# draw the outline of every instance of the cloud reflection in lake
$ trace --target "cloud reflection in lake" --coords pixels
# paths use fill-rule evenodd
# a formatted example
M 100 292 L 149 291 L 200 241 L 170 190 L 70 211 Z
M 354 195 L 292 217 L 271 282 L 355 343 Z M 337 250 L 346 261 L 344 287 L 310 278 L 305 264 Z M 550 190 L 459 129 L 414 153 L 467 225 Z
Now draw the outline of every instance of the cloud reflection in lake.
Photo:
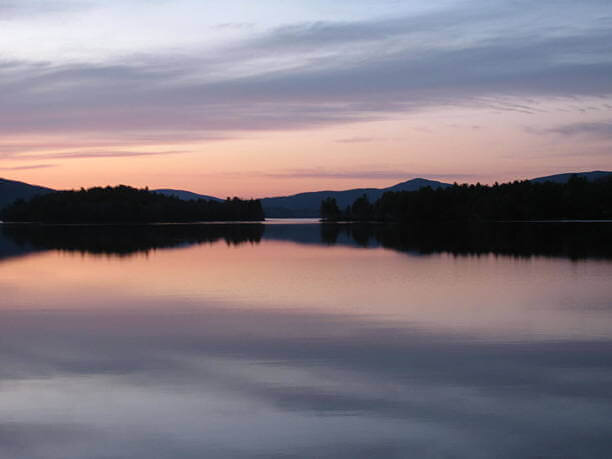
M 0 287 L 4 295 L 0 308 L 0 410 L 0 450 L 5 458 L 344 457 L 608 457 L 612 447 L 609 437 L 612 402 L 612 290 L 609 283 L 612 265 L 608 259 L 585 257 L 575 262 L 564 251 L 533 256 L 485 253 L 458 256 L 450 251 L 387 250 L 384 237 L 371 238 L 367 251 L 343 228 L 333 241 L 323 239 L 319 225 L 267 228 L 256 240 L 250 235 L 239 245 L 224 237 L 173 244 L 159 243 L 159 237 L 142 236 L 134 257 L 99 256 L 74 239 L 70 248 L 53 235 L 44 242 L 5 236 L 0 247 L 31 248 L 28 256 L 5 257 L 0 263 Z M 153 238 L 158 246 L 142 251 L 143 243 Z

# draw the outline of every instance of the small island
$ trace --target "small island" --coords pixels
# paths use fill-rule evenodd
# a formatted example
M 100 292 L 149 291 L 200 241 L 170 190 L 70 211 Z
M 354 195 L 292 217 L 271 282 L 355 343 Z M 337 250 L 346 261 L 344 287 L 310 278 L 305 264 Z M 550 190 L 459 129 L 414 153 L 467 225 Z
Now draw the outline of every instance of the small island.
M 236 198 L 219 201 L 202 199 L 192 200 L 184 200 L 143 189 L 121 185 L 114 187 L 97 187 L 75 191 L 58 191 L 39 195 L 27 201 L 19 200 L 3 209 L 0 215 L 0 219 L 6 222 L 69 223 L 124 223 L 183 222 L 238 221 L 264 221 L 263 209 L 259 200 L 244 200 Z

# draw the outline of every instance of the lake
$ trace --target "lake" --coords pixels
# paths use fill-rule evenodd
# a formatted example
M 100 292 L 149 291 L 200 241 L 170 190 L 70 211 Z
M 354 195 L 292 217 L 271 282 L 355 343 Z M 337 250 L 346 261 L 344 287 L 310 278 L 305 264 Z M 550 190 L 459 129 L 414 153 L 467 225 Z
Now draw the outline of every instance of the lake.
M 156 225 L 140 226 L 64 226 L 0 225 L 0 457 L 4 459 L 199 458 L 612 458 L 612 223 L 513 223 L 463 226 L 323 225 L 314 222 L 276 221 L 265 224 Z

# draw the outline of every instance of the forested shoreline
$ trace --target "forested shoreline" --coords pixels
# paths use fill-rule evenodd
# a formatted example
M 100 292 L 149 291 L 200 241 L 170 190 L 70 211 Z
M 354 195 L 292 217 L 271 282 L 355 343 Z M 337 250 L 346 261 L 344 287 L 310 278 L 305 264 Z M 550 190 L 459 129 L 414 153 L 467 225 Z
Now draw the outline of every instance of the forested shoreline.
M 520 181 L 501 184 L 496 183 L 492 186 L 480 185 L 455 184 L 451 187 L 434 189 L 427 187 L 414 191 L 388 192 L 371 204 L 366 196 L 362 196 L 344 209 L 339 209 L 334 198 L 329 198 L 321 202 L 321 218 L 326 221 L 369 221 L 402 222 L 471 220 L 493 221 L 508 220 L 598 219 L 612 219 L 612 176 L 594 182 L 574 175 L 567 183 Z
M 201 199 L 189 201 L 152 192 L 147 189 L 138 189 L 122 185 L 115 187 L 98 187 L 76 191 L 59 191 L 37 196 L 28 201 L 20 200 L 6 207 L 0 214 L 0 220 L 11 222 L 73 223 L 137 223 L 160 222 L 234 221 L 264 221 L 264 214 L 259 200 L 243 200 L 236 198 L 219 201 Z

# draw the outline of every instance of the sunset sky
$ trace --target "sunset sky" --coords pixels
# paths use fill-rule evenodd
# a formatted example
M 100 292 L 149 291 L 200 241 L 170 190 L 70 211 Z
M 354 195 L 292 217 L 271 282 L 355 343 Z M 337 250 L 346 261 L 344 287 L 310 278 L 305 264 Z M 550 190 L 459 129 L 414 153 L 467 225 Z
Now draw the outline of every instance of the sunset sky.
M 492 182 L 572 171 L 612 170 L 612 4 L 611 0 L 472 0 L 468 1 L 392 0 L 235 0 L 213 1 L 179 0 L 0 0 L 0 177 L 58 188 L 74 188 L 121 183 L 156 188 L 178 188 L 218 196 L 262 197 L 317 190 L 389 185 L 415 177 L 464 182 Z

